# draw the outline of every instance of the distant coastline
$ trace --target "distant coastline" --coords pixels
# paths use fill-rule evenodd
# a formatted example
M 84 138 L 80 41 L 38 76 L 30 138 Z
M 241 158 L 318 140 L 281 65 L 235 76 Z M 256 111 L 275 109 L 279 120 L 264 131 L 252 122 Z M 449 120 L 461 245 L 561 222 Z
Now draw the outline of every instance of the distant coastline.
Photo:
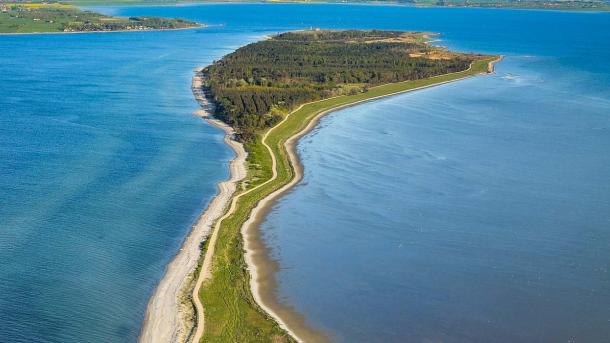
M 75 6 L 53 2 L 49 3 L 43 2 L 22 2 L 18 3 L 0 2 L 0 34 L 42 34 L 75 33 L 121 32 L 142 31 L 155 31 L 184 29 L 202 27 L 200 23 L 180 18 L 147 17 L 142 16 L 119 17 L 106 15 L 93 11 L 85 10 Z
M 172 31 L 178 31 L 205 28 L 209 26 L 205 24 L 201 24 L 197 26 L 183 28 L 163 29 L 153 29 L 131 30 L 126 30 L 104 31 L 85 31 L 63 32 L 24 32 L 8 33 L 0 32 L 0 36 L 10 36 L 33 35 L 60 35 L 83 34 L 88 34 L 111 33 L 116 33 L 139 32 L 149 32 Z
M 178 0 L 172 2 L 154 0 L 150 1 L 144 0 L 127 2 L 119 0 L 105 1 L 83 1 L 75 0 L 67 2 L 80 6 L 181 6 L 215 4 L 318 4 L 331 4 L 404 6 L 418 8 L 469 8 L 492 9 L 508 9 L 531 10 L 602 12 L 610 11 L 610 4 L 602 1 L 528 1 L 519 3 L 500 0 L 495 2 L 475 1 L 440 1 L 416 0 L 411 2 L 405 1 L 377 1 L 373 0 L 355 1 L 317 0 L 308 1 L 306 0 L 264 0 L 260 1 L 252 0 L 217 0 L 213 1 L 191 0 L 182 1 Z

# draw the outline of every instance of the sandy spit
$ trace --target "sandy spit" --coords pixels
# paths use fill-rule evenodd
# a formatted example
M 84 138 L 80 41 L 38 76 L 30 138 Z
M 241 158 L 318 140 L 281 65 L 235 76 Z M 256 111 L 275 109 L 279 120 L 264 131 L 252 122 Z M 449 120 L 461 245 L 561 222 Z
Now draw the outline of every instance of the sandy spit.
M 232 129 L 223 123 L 210 117 L 213 107 L 201 90 L 202 81 L 200 70 L 197 70 L 193 79 L 193 92 L 201 107 L 195 114 L 204 117 L 209 122 L 225 131 L 225 141 L 236 153 L 236 158 L 230 162 L 231 176 L 229 180 L 219 183 L 219 192 L 199 219 L 186 239 L 180 251 L 168 266 L 165 274 L 149 303 L 140 337 L 140 342 L 184 342 L 192 339 L 195 316 L 190 297 L 197 282 L 202 282 L 206 277 L 195 278 L 193 273 L 201 256 L 200 244 L 211 232 L 213 223 L 222 216 L 229 205 L 240 181 L 246 177 L 245 159 L 247 155 L 242 145 L 232 139 L 233 133 Z M 279 302 L 276 293 L 275 273 L 277 269 L 277 263 L 270 258 L 269 252 L 261 238 L 259 225 L 275 200 L 296 185 L 302 178 L 303 170 L 295 148 L 299 139 L 315 127 L 322 116 L 341 109 L 392 95 L 435 86 L 444 83 L 462 80 L 458 79 L 368 99 L 330 109 L 320 113 L 300 132 L 289 138 L 284 144 L 295 174 L 289 183 L 260 201 L 242 227 L 241 231 L 244 239 L 245 258 L 251 278 L 250 283 L 251 291 L 256 302 L 262 309 L 277 321 L 279 325 L 299 342 L 326 342 L 329 338 L 308 326 L 304 318 L 293 309 Z M 205 258 L 203 262 L 202 275 L 210 268 L 210 258 Z M 490 63 L 488 72 L 493 72 L 493 66 L 498 60 Z M 203 324 L 203 309 L 199 309 L 201 324 Z M 273 163 L 274 179 L 277 172 Z M 203 331 L 202 325 L 198 331 Z M 269 149 L 269 145 L 262 143 Z
M 194 282 L 193 273 L 201 256 L 200 246 L 210 233 L 212 225 L 224 212 L 237 188 L 238 183 L 246 176 L 245 160 L 247 155 L 242 145 L 233 139 L 233 130 L 220 121 L 209 117 L 212 107 L 200 90 L 202 81 L 198 70 L 196 70 L 192 85 L 193 92 L 201 107 L 195 114 L 203 117 L 211 124 L 225 131 L 225 143 L 235 151 L 236 156 L 230 163 L 230 178 L 218 184 L 218 193 L 194 225 L 178 253 L 167 267 L 165 274 L 156 289 L 154 294 L 149 301 L 139 341 L 143 343 L 155 343 L 186 342 L 190 337 L 194 321 L 194 313 L 190 298 L 191 290 Z

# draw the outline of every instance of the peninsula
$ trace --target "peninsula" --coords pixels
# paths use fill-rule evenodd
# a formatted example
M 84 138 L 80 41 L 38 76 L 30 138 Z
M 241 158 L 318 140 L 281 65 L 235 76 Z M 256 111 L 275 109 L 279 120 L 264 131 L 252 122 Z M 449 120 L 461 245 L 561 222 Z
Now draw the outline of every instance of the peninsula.
M 302 172 L 294 147 L 299 138 L 314 127 L 320 117 L 334 110 L 391 95 L 441 84 L 491 72 L 499 56 L 452 52 L 428 44 L 430 34 L 420 32 L 343 30 L 339 31 L 311 30 L 283 33 L 243 47 L 197 72 L 193 84 L 193 91 L 204 109 L 202 114 L 224 128 L 238 157 L 233 161 L 231 182 L 223 183 L 219 197 L 208 208 L 171 265 L 149 305 L 141 341 L 164 334 L 173 337 L 186 337 L 186 341 L 244 342 L 261 341 L 269 342 L 326 341 L 324 334 L 309 328 L 302 317 L 275 299 L 274 269 L 259 234 L 257 225 L 273 200 L 298 182 Z M 171 307 L 181 303 L 179 314 L 164 314 L 164 301 Z M 188 261 L 199 248 L 202 255 L 199 263 Z M 176 275 L 192 273 L 185 281 Z M 210 232 L 209 237 L 202 243 L 198 238 Z M 180 318 L 192 319 L 191 323 L 180 323 Z M 194 270 L 187 270 L 186 265 L 192 265 Z
M 201 25 L 193 21 L 177 18 L 139 17 L 132 17 L 126 18 L 109 16 L 91 11 L 83 10 L 72 5 L 54 2 L 50 3 L 44 2 L 10 2 L 0 1 L 0 34 L 39 33 L 65 33 L 88 32 L 135 31 L 160 30 L 173 30 L 200 27 Z

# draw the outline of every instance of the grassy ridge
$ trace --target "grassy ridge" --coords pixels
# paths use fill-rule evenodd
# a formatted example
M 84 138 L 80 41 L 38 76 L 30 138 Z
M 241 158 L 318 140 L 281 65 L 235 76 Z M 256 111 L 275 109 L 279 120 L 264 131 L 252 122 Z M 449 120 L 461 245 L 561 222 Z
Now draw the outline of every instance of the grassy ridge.
M 275 322 L 260 310 L 254 301 L 249 286 L 249 277 L 243 255 L 243 245 L 240 229 L 250 213 L 259 201 L 289 182 L 294 176 L 294 170 L 291 165 L 284 144 L 287 139 L 303 130 L 318 114 L 338 107 L 372 99 L 377 97 L 433 85 L 487 72 L 489 62 L 497 58 L 491 57 L 474 62 L 470 70 L 423 79 L 388 84 L 372 88 L 367 92 L 354 95 L 346 95 L 307 104 L 289 115 L 287 119 L 272 129 L 266 140 L 276 158 L 277 164 L 277 179 L 241 197 L 235 212 L 222 223 L 216 244 L 213 265 L 213 276 L 202 288 L 200 296 L 205 309 L 205 332 L 203 342 L 290 342 L 294 341 Z M 256 178 L 254 184 L 260 184 L 261 175 L 271 176 L 271 158 L 262 143 L 260 134 L 258 139 L 247 144 L 247 148 L 251 153 L 248 163 L 248 179 Z

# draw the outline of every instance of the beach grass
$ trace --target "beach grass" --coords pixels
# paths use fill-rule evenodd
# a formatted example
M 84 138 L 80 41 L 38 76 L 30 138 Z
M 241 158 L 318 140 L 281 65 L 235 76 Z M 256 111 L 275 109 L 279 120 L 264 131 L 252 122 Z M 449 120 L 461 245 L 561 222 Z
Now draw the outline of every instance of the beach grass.
M 250 278 L 245 260 L 241 228 L 253 209 L 263 199 L 291 181 L 295 173 L 284 144 L 289 138 L 300 133 L 321 114 L 337 108 L 393 94 L 452 81 L 488 72 L 488 65 L 498 57 L 490 57 L 475 61 L 469 70 L 417 80 L 387 84 L 371 88 L 366 92 L 353 95 L 340 96 L 306 104 L 290 114 L 286 119 L 270 130 L 265 141 L 275 156 L 277 165 L 277 175 L 275 179 L 240 197 L 234 212 L 221 223 L 212 263 L 212 277 L 204 283 L 199 295 L 205 309 L 205 328 L 203 342 L 291 342 L 296 341 L 258 306 L 250 290 Z M 271 158 L 267 149 L 262 142 L 262 135 L 245 147 L 249 151 L 247 184 L 249 189 L 256 185 L 260 185 L 271 178 Z

